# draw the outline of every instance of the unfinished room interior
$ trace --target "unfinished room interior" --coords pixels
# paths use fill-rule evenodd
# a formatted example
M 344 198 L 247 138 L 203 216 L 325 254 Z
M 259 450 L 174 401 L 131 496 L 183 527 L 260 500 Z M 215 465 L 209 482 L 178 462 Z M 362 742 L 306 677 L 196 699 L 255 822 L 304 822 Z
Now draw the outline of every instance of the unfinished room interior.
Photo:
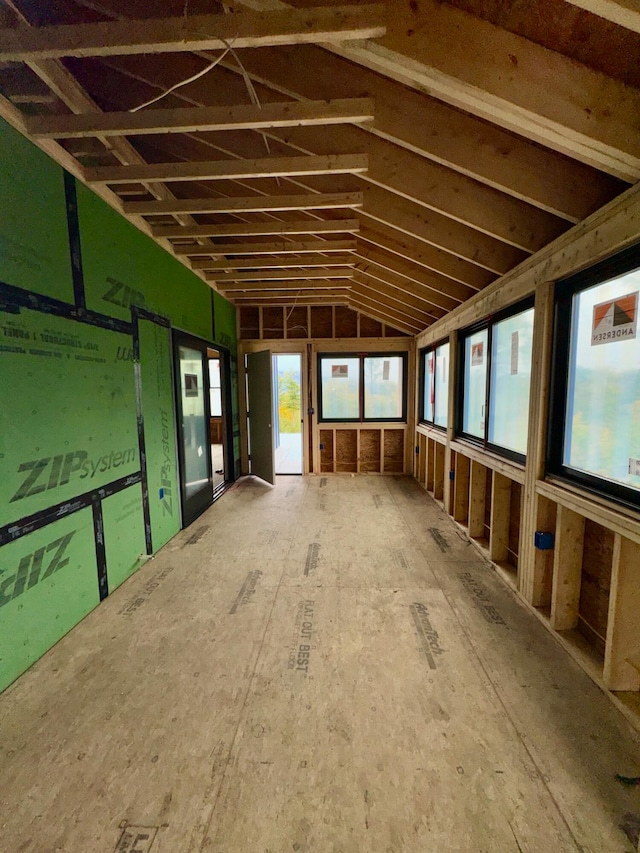
M 329 0 L 0 0 L 0 853 L 635 853 L 640 842 L 640 0 L 395 0 L 342 4 Z

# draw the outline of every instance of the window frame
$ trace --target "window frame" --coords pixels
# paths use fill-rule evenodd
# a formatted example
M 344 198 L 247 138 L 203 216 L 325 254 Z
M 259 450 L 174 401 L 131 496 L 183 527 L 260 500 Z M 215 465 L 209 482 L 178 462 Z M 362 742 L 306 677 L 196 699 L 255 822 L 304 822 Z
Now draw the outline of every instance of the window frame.
M 557 281 L 555 286 L 552 349 L 549 376 L 549 407 L 548 411 L 545 456 L 545 475 L 585 490 L 640 512 L 640 492 L 624 485 L 571 467 L 563 462 L 566 433 L 566 417 L 568 405 L 569 371 L 574 330 L 572 312 L 573 297 L 578 293 L 622 275 L 640 269 L 640 244 L 636 244 L 577 273 Z M 550 441 L 551 435 L 558 436 L 558 440 Z
M 408 355 L 408 351 L 342 352 L 317 352 L 318 423 L 407 423 Z M 402 416 L 395 418 L 364 418 L 365 397 L 364 376 L 364 367 L 365 359 L 377 357 L 398 357 L 402 359 Z M 358 381 L 359 417 L 355 418 L 328 418 L 324 416 L 323 409 L 322 364 L 322 358 L 340 358 L 359 359 Z
M 419 377 L 418 400 L 418 423 L 440 431 L 446 433 L 448 428 L 448 424 L 444 426 L 435 423 L 435 394 L 433 412 L 434 416 L 432 420 L 427 419 L 424 414 L 425 412 L 425 379 L 427 358 L 432 352 L 434 357 L 434 381 L 437 368 L 437 359 L 436 354 L 438 349 L 445 344 L 449 343 L 449 364 L 447 376 L 449 381 L 451 365 L 451 341 L 448 336 L 436 343 L 423 348 L 420 351 Z
M 534 294 L 492 315 L 488 316 L 459 332 L 458 338 L 455 407 L 455 435 L 457 439 L 462 439 L 482 449 L 523 465 L 526 463 L 526 453 L 522 453 L 489 441 L 489 408 L 491 400 L 493 345 L 493 329 L 496 324 L 536 307 Z M 484 434 L 482 438 L 466 432 L 463 428 L 465 381 L 465 342 L 469 336 L 487 330 L 487 360 L 484 404 L 485 408 L 484 427 Z M 529 412 L 531 402 L 529 388 Z

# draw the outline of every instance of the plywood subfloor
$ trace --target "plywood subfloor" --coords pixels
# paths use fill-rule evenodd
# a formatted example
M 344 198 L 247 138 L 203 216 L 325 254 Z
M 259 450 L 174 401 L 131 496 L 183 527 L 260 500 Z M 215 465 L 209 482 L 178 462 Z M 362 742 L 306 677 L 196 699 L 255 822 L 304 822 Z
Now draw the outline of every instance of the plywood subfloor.
M 525 608 L 415 482 L 404 477 L 284 477 L 273 489 L 250 477 L 236 485 L 188 530 L 184 531 L 0 697 L 0 850 L 27 853 L 197 853 L 444 853 L 448 851 L 495 853 L 623 853 L 633 849 L 619 826 L 627 814 L 640 814 L 640 788 L 624 789 L 613 774 L 640 775 L 640 748 L 623 717 Z

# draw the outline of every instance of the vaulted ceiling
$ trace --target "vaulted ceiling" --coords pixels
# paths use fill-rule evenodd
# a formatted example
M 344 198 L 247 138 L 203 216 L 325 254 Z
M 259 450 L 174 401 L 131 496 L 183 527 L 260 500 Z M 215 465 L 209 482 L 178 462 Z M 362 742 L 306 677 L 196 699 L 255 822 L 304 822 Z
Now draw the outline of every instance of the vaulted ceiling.
M 390 0 L 384 5 L 357 2 L 347 6 L 327 0 L 248 0 L 232 6 L 213 0 L 1 0 L 0 5 L 0 113 L 222 294 L 238 305 L 344 304 L 411 334 L 424 329 L 595 211 L 640 178 L 640 0 Z

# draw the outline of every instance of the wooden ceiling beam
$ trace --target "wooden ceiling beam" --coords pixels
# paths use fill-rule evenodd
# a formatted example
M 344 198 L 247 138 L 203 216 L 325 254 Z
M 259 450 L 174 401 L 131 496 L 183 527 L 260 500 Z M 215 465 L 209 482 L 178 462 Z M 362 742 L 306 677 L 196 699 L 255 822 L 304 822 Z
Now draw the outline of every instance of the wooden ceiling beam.
M 640 179 L 640 136 L 637 131 L 637 118 L 640 113 L 640 91 L 551 50 L 438 0 L 421 0 L 417 16 L 407 4 L 395 5 L 386 35 L 378 41 L 344 45 L 328 45 L 329 49 L 407 85 L 421 89 L 448 103 L 630 183 Z
M 292 154 L 301 153 L 313 156 L 328 155 L 339 149 L 343 154 L 357 153 L 366 148 L 369 158 L 369 169 L 360 179 L 386 189 L 425 207 L 525 251 L 534 252 L 569 228 L 567 221 L 450 169 L 368 132 L 361 127 L 343 125 L 331 128 L 331 133 L 318 133 L 314 128 L 296 127 L 268 131 L 268 137 L 292 148 Z M 239 84 L 245 85 L 243 78 L 223 69 L 217 70 L 213 78 L 217 98 L 224 97 L 231 105 L 240 99 Z M 265 88 L 262 82 L 258 91 L 261 99 L 279 95 L 278 89 Z M 192 98 L 212 98 L 208 89 L 193 93 Z M 238 155 L 246 157 L 253 156 L 246 146 L 235 150 Z M 337 60 L 328 54 L 323 54 L 329 62 Z M 170 79 L 164 74 L 162 81 Z
M 265 270 L 234 272 L 211 271 L 205 273 L 205 279 L 210 282 L 214 282 L 221 287 L 229 282 L 241 284 L 251 282 L 257 285 L 266 282 L 309 281 L 319 279 L 351 279 L 354 275 L 354 268 L 348 268 L 283 270 Z
M 58 26 L 5 28 L 0 31 L 0 61 L 24 61 L 66 57 L 87 57 L 193 51 L 220 50 L 231 44 L 235 49 L 351 39 L 375 38 L 385 33 L 384 6 L 360 5 L 325 8 L 280 11 L 258 14 L 247 12 L 138 20 L 121 20 Z
M 295 269 L 299 268 L 310 269 L 317 267 L 354 267 L 356 263 L 356 255 L 345 254 L 341 255 L 309 255 L 299 258 L 295 258 L 290 255 L 273 255 L 267 258 L 235 258 L 230 260 L 223 258 L 216 260 L 212 258 L 195 258 L 191 263 L 191 268 L 195 270 L 244 270 Z
M 237 306 L 255 306 L 274 307 L 278 306 L 289 307 L 298 307 L 308 305 L 347 305 L 349 301 L 349 290 L 321 290 L 316 293 L 309 291 L 300 293 L 275 291 L 265 295 L 249 293 L 239 293 L 231 295 L 231 301 Z
M 85 112 L 100 113 L 101 111 L 97 104 L 82 87 L 59 59 L 29 61 L 26 63 L 27 67 L 48 86 L 53 93 L 75 113 Z M 70 158 L 66 150 L 53 141 L 41 140 L 38 144 L 46 153 L 76 176 L 85 181 L 84 170 L 75 158 Z M 125 139 L 118 139 L 108 142 L 99 138 L 104 144 L 106 150 L 110 150 L 124 164 L 141 164 L 143 160 L 135 148 Z M 164 184 L 149 183 L 144 185 L 149 193 L 159 199 L 173 199 L 173 194 Z M 120 201 L 108 187 L 98 187 L 95 192 L 114 208 L 118 209 Z M 23 31 L 28 31 L 33 25 L 33 9 L 28 14 L 20 9 L 19 18 L 24 24 Z M 138 228 L 146 232 L 147 226 L 142 217 L 132 217 L 132 223 Z M 194 221 L 187 215 L 177 219 L 185 224 Z M 167 242 L 159 244 L 166 249 L 171 248 Z M 66 162 L 71 159 L 71 163 Z
M 460 304 L 463 300 L 459 298 L 461 294 L 455 287 L 455 283 L 451 282 L 451 292 L 444 286 L 437 288 L 432 286 L 428 278 L 422 281 L 411 278 L 392 268 L 373 263 L 368 260 L 359 259 L 355 269 L 359 272 L 389 283 L 398 288 L 417 295 L 446 310 L 452 310 Z M 467 298 L 474 292 L 467 292 Z
M 290 281 L 286 279 L 282 281 L 229 281 L 219 282 L 207 276 L 207 281 L 223 293 L 231 294 L 244 291 L 256 291 L 267 293 L 272 290 L 290 290 L 294 292 L 301 290 L 308 290 L 312 291 L 326 289 L 334 290 L 336 287 L 345 288 L 351 287 L 351 282 L 339 279 L 332 281 L 328 279 L 299 279 L 295 281 Z
M 373 119 L 373 100 L 364 98 L 327 101 L 313 101 L 246 105 L 144 110 L 133 112 L 111 112 L 90 114 L 34 116 L 26 119 L 28 133 L 34 138 L 72 139 L 98 136 L 113 137 L 130 135 L 265 129 L 297 126 L 310 127 L 363 122 Z
M 159 226 L 151 228 L 151 233 L 154 238 L 160 239 L 194 237 L 231 237 L 283 235 L 285 234 L 298 235 L 333 233 L 356 233 L 359 229 L 359 223 L 357 219 L 331 220 L 308 219 L 300 222 L 286 222 L 278 220 L 261 223 L 244 223 L 185 226 Z
M 307 45 L 249 52 L 243 59 L 244 67 L 253 78 L 290 97 L 318 99 L 368 94 L 375 99 L 375 120 L 363 126 L 366 131 L 574 223 L 598 209 L 624 189 L 617 180 L 582 163 L 570 160 L 555 151 L 533 144 L 525 138 L 483 121 L 425 94 L 425 90 L 409 89 L 400 82 L 386 77 L 317 46 Z M 257 8 L 284 8 L 285 4 L 272 0 L 245 0 L 245 4 Z M 602 6 L 608 0 L 585 0 Z M 238 69 L 223 61 L 224 66 L 238 73 Z M 636 6 L 638 0 L 624 0 Z M 296 75 L 289 73 L 292 67 L 296 67 Z M 315 73 L 320 66 L 323 74 Z
M 279 196 L 221 197 L 182 199 L 167 201 L 145 201 L 123 202 L 123 213 L 127 215 L 134 214 L 149 215 L 188 213 L 220 213 L 286 211 L 303 210 L 316 210 L 340 208 L 357 208 L 363 206 L 363 193 L 322 193 Z
M 222 256 L 246 256 L 270 254 L 276 255 L 285 254 L 307 254 L 345 252 L 355 252 L 357 248 L 356 239 L 337 239 L 339 240 L 285 241 L 274 241 L 267 243 L 240 243 L 214 244 L 199 246 L 180 245 L 173 248 L 174 254 L 178 256 L 191 256 L 196 257 L 205 255 Z
M 295 269 L 299 268 L 310 269 L 315 268 L 355 266 L 357 256 L 346 253 L 326 256 L 311 254 L 298 258 L 287 255 L 275 255 L 265 258 L 257 258 L 229 259 L 223 258 L 216 260 L 209 258 L 195 258 L 191 263 L 192 269 L 208 271 L 243 270 Z
M 365 172 L 369 164 L 367 154 L 359 155 L 334 155 L 318 157 L 298 157 L 266 158 L 247 160 L 228 160 L 205 162 L 181 162 L 90 168 L 86 169 L 86 180 L 91 184 L 114 184 L 151 181 L 171 182 L 175 181 L 208 180 L 231 180 L 249 178 L 300 176 L 325 174 L 330 175 Z
M 636 0 L 565 0 L 569 3 L 629 30 L 640 33 L 640 3 Z
M 348 154 L 366 149 L 369 157 L 369 169 L 359 177 L 362 182 L 377 186 L 489 236 L 532 254 L 570 228 L 570 223 L 511 196 L 381 139 L 353 126 L 333 128 L 331 134 L 318 134 L 311 128 L 293 127 L 281 132 L 269 133 L 270 137 L 280 140 L 306 154 L 316 156 L 331 153 L 332 148 Z

